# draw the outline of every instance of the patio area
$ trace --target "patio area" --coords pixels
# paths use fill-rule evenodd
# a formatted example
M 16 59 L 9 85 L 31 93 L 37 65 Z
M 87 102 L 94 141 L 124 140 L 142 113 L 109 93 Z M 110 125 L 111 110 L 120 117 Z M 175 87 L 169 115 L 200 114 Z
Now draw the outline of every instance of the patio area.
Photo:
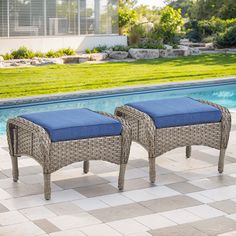
M 217 168 L 219 151 L 205 147 L 194 146 L 191 159 L 186 160 L 184 148 L 179 148 L 160 157 L 156 160 L 158 178 L 155 186 L 150 186 L 148 174 L 148 162 L 147 153 L 139 144 L 133 143 L 126 175 L 125 188 L 124 192 L 118 192 L 117 188 L 118 166 L 104 162 L 96 161 L 91 161 L 90 171 L 87 175 L 83 174 L 82 162 L 73 164 L 52 174 L 52 198 L 49 202 L 44 200 L 43 189 L 43 176 L 41 167 L 31 158 L 23 157 L 19 158 L 20 175 L 18 183 L 13 183 L 11 175 L 11 160 L 8 153 L 6 136 L 0 137 L 0 236 L 32 236 L 37 235 L 64 236 L 111 236 L 127 235 L 134 236 L 172 236 L 184 235 L 199 236 L 217 235 L 226 236 L 236 235 L 236 111 L 232 111 L 232 126 L 230 139 L 225 161 L 225 170 L 223 175 L 218 174 Z

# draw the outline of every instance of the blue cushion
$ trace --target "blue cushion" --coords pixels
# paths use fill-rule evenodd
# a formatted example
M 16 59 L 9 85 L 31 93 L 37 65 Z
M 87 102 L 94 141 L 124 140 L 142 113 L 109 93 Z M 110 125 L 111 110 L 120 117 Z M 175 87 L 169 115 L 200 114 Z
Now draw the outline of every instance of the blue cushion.
M 153 119 L 154 123 L 157 128 L 162 128 L 182 126 L 189 125 L 209 123 L 213 123 L 221 121 L 222 115 L 220 110 L 212 106 L 202 103 L 191 98 L 185 97 L 168 99 L 138 102 L 125 104 L 132 107 L 149 115 Z
M 67 110 L 46 112 L 30 114 L 23 115 L 19 116 L 28 120 L 44 128 L 48 133 L 52 141 L 53 142 L 71 140 L 84 139 L 89 138 L 120 135 L 122 130 L 122 126 L 120 122 L 112 118 L 99 114 L 88 109 L 74 109 L 72 110 Z

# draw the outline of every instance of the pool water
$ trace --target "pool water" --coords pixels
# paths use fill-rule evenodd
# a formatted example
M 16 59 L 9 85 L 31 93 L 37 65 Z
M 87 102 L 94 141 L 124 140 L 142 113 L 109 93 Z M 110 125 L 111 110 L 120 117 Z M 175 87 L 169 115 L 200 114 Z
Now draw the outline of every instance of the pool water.
M 97 110 L 104 111 L 112 113 L 114 112 L 115 107 L 128 103 L 137 101 L 141 101 L 174 97 L 188 96 L 199 99 L 203 99 L 211 101 L 230 108 L 236 108 L 236 80 L 235 82 L 212 84 L 197 85 L 192 85 L 180 87 L 175 87 L 163 89 L 152 89 L 140 91 L 133 91 L 121 93 L 116 93 L 108 95 L 97 96 L 89 97 L 81 97 L 77 99 L 71 99 L 48 102 L 49 103 L 33 104 L 26 104 L 18 106 L 8 106 L 0 107 L 0 135 L 5 134 L 6 121 L 11 117 L 14 117 L 23 114 L 46 111 L 79 108 L 85 107 L 89 108 L 93 110 Z

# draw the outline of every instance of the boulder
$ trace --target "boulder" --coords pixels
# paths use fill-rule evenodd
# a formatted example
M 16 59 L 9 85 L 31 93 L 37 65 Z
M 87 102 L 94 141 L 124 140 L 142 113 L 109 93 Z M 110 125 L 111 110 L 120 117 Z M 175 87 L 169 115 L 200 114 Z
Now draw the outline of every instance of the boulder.
M 66 56 L 62 57 L 62 58 L 64 62 L 64 64 L 76 64 L 80 63 L 80 56 L 76 55 L 77 56 Z
M 110 58 L 119 60 L 126 59 L 127 58 L 129 53 L 125 51 L 113 51 L 111 52 L 110 52 L 109 56 Z
M 200 53 L 200 52 L 199 48 L 190 48 L 190 54 L 193 55 L 199 55 Z
M 105 60 L 108 56 L 108 54 L 106 53 L 93 53 L 91 54 L 90 55 L 90 59 L 93 61 L 101 61 Z
M 15 62 L 12 62 L 10 65 L 10 66 L 15 67 L 20 66 L 19 63 Z
M 160 53 L 159 50 L 160 49 L 139 49 L 131 48 L 129 51 L 130 56 L 135 59 L 154 59 L 159 58 Z
M 170 45 L 166 44 L 164 45 L 165 49 L 168 49 L 169 50 L 174 48 Z
M 38 59 L 34 59 L 32 60 L 31 60 L 30 64 L 33 65 L 37 65 L 41 64 Z
M 179 45 L 179 49 L 185 50 L 184 51 L 184 56 L 188 56 L 192 54 L 191 53 L 190 47 L 181 45 Z
M 0 56 L 0 62 L 3 62 L 4 60 L 3 56 Z
M 182 49 L 173 49 L 168 53 L 168 57 L 175 57 L 186 56 L 187 54 L 186 50 Z
M 189 45 L 190 42 L 189 39 L 185 38 L 184 39 L 180 39 L 180 44 L 183 45 Z
M 212 43 L 206 43 L 205 46 L 210 49 L 214 49 L 214 44 Z
M 64 64 L 64 62 L 62 58 L 48 58 L 47 62 L 50 64 Z
M 160 49 L 159 54 L 160 52 L 160 57 L 163 58 L 169 57 L 168 56 L 168 52 L 169 50 L 164 49 Z

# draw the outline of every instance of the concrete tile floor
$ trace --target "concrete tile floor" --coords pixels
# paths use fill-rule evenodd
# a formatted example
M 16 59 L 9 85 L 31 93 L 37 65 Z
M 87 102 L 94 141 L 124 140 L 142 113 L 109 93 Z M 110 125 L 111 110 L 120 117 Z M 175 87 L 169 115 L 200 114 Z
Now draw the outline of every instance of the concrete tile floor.
M 59 171 L 52 175 L 52 200 L 45 201 L 43 195 L 43 179 L 41 167 L 33 160 L 27 157 L 21 157 L 19 161 L 20 171 L 20 178 L 18 184 L 11 181 L 11 161 L 8 153 L 6 137 L 0 137 L 0 236 L 32 236 L 36 235 L 65 236 L 94 236 L 126 235 L 133 236 L 148 236 L 153 235 L 180 236 L 207 236 L 211 235 L 230 236 L 236 235 L 236 113 L 232 113 L 233 119 L 233 125 L 225 162 L 225 171 L 223 175 L 217 174 L 218 151 L 205 147 L 193 147 L 192 159 L 186 160 L 184 156 L 185 152 L 183 148 L 176 149 L 158 158 L 157 163 L 158 176 L 155 186 L 151 186 L 148 180 L 148 164 L 146 151 L 140 146 L 134 143 L 132 147 L 130 159 L 126 174 L 125 191 L 120 193 L 117 189 L 117 177 L 119 168 L 115 165 L 98 161 L 91 162 L 90 172 L 85 176 L 82 171 L 82 163 L 75 163 Z

